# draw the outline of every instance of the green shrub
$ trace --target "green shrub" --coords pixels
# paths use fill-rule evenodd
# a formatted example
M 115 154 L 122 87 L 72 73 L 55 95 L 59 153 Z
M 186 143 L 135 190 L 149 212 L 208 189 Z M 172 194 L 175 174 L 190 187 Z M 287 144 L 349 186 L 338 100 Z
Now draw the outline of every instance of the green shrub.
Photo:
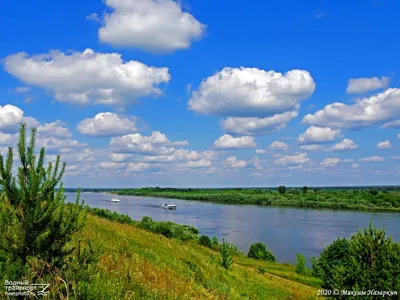
M 256 242 L 250 246 L 250 248 L 248 252 L 248 257 L 260 260 L 271 261 L 275 261 L 275 257 L 273 254 L 267 247 L 264 243 L 260 242 Z
M 232 247 L 230 247 L 230 244 L 224 240 L 221 246 L 220 252 L 222 260 L 222 265 L 225 269 L 229 269 L 233 263 Z
M 400 290 L 400 245 L 392 242 L 391 237 L 387 237 L 384 229 L 375 229 L 370 222 L 369 227 L 353 235 L 350 240 L 344 239 L 338 239 L 324 249 L 319 258 L 312 260 L 313 270 L 313 274 L 318 276 L 322 279 L 324 288 L 329 289 L 363 290 L 390 291 Z
M 213 249 L 217 249 L 219 246 L 219 242 L 217 237 L 215 236 L 213 236 L 211 240 L 211 246 Z
M 266 273 L 266 269 L 262 267 L 259 267 L 257 270 L 259 274 L 265 274 Z
M 206 247 L 211 248 L 212 248 L 212 245 L 211 240 L 208 236 L 204 235 L 202 235 L 199 240 L 199 244 Z
M 304 275 L 308 274 L 308 270 L 306 266 L 306 259 L 303 254 L 296 254 L 297 259 L 296 266 L 296 273 L 303 275 Z

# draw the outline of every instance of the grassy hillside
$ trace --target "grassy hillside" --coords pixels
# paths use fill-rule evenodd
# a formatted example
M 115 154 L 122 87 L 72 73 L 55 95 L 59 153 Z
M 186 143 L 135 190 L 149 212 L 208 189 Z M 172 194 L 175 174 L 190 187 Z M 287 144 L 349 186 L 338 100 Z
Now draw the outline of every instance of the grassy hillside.
M 312 278 L 298 275 L 295 271 L 293 266 L 287 266 L 282 264 L 261 262 L 241 257 L 235 257 L 233 267 L 229 270 L 225 270 L 220 264 L 220 253 L 201 246 L 192 241 L 185 242 L 174 239 L 168 239 L 161 235 L 151 233 L 131 225 L 114 222 L 93 215 L 89 215 L 85 229 L 75 238 L 83 240 L 84 244 L 90 239 L 99 259 L 96 266 L 97 272 L 89 286 L 89 294 L 91 299 L 228 299 L 314 299 L 317 294 L 317 288 L 309 285 L 319 286 L 319 280 Z M 267 273 L 261 274 L 257 271 L 259 267 L 263 267 Z

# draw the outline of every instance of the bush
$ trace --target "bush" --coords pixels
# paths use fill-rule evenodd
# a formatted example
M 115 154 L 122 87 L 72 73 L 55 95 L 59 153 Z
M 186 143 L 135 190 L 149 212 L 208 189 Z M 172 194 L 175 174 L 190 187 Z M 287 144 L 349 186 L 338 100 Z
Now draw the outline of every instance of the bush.
M 204 235 L 202 235 L 199 240 L 199 244 L 206 247 L 211 248 L 212 248 L 212 245 L 211 240 L 208 236 Z
M 400 290 L 400 245 L 392 242 L 391 237 L 386 237 L 386 233 L 384 229 L 374 229 L 371 222 L 369 227 L 353 235 L 350 240 L 344 239 L 339 239 L 327 247 L 321 254 L 319 259 L 312 260 L 314 274 L 318 275 L 322 279 L 324 288 L 329 289 L 363 290 L 390 291 Z
M 222 260 L 222 265 L 225 269 L 229 269 L 233 263 L 232 247 L 230 247 L 230 244 L 224 240 L 223 241 L 220 251 L 221 256 Z
M 306 265 L 306 259 L 303 254 L 296 254 L 297 259 L 296 266 L 296 273 L 303 275 L 306 275 L 308 272 Z
M 215 236 L 213 236 L 211 240 L 211 245 L 213 249 L 217 249 L 219 245 L 219 242 L 217 237 Z
M 257 270 L 259 274 L 265 274 L 266 273 L 266 269 L 262 267 L 259 267 Z
M 339 238 L 331 244 L 326 247 L 321 253 L 318 259 L 313 258 L 311 261 L 313 274 L 321 278 L 323 282 L 323 287 L 327 289 L 333 289 L 337 288 L 335 281 L 335 275 L 337 269 L 341 266 L 348 266 L 350 259 L 349 253 L 350 249 L 350 245 L 349 241 L 345 238 Z
M 269 250 L 265 244 L 261 242 L 258 242 L 251 245 L 249 250 L 248 253 L 248 257 L 260 260 L 271 261 L 275 261 L 275 257 L 271 251 Z

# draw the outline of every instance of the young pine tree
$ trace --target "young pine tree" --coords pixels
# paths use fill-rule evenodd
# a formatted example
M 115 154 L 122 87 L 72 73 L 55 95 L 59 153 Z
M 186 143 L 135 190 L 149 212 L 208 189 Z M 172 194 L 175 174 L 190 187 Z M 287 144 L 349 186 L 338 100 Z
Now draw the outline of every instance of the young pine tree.
M 223 242 L 220 249 L 220 252 L 222 260 L 222 265 L 225 269 L 229 269 L 233 263 L 232 252 L 231 248 L 228 242 L 224 240 L 223 241 Z
M 41 148 L 38 158 L 35 154 L 36 129 L 32 129 L 29 144 L 26 144 L 26 124 L 21 124 L 17 150 L 20 165 L 17 170 L 17 175 L 13 175 L 13 167 L 14 155 L 13 150 L 10 146 L 5 160 L 0 154 L 0 187 L 2 191 L 0 197 L 0 228 L 2 235 L 0 242 L 0 273 L 7 275 L 9 280 L 20 280 L 29 270 L 30 261 L 42 262 L 43 267 L 42 274 L 50 273 L 56 268 L 61 268 L 66 261 L 66 256 L 75 250 L 66 246 L 71 239 L 73 234 L 83 226 L 86 214 L 83 204 L 79 200 L 79 191 L 77 196 L 75 204 L 64 204 L 66 198 L 61 180 L 65 169 L 65 162 L 60 167 L 60 156 L 56 159 L 55 164 L 49 163 L 46 170 L 44 166 L 45 156 L 45 149 Z

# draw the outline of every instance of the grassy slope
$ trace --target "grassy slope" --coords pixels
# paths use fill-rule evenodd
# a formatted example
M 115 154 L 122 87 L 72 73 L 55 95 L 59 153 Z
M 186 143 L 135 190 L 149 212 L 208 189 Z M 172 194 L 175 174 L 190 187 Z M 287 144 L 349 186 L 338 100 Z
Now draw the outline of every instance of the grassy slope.
M 100 256 L 98 265 L 99 272 L 90 285 L 90 294 L 93 299 L 225 299 L 314 299 L 317 294 L 317 288 L 308 285 L 318 286 L 318 280 L 296 274 L 293 266 L 286 266 L 281 264 L 260 262 L 241 257 L 235 258 L 233 267 L 228 272 L 219 265 L 219 253 L 191 242 L 187 243 L 150 233 L 132 226 L 109 221 L 104 219 L 89 215 L 87 225 L 78 238 L 86 240 L 90 238 L 94 247 Z M 256 270 L 260 265 L 271 273 L 288 279 L 281 278 L 268 274 L 261 275 Z

